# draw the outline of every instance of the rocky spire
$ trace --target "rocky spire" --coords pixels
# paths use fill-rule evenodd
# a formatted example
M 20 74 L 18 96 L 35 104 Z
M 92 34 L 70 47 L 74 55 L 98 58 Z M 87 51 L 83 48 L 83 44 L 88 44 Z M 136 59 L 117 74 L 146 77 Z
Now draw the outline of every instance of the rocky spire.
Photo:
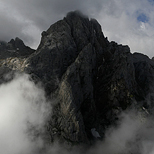
M 103 138 L 105 129 L 116 121 L 119 114 L 124 110 L 133 105 L 142 109 L 142 107 L 146 108 L 149 112 L 153 110 L 154 104 L 153 92 L 154 90 L 154 61 L 142 54 L 136 53 L 132 54 L 128 46 L 120 45 L 114 42 L 110 42 L 105 38 L 100 25 L 95 19 L 90 19 L 77 11 L 68 13 L 66 17 L 63 19 L 50 26 L 48 30 L 43 32 L 41 42 L 35 53 L 28 57 L 28 65 L 24 68 L 25 72 L 30 74 L 35 81 L 42 82 L 46 90 L 46 94 L 50 99 L 52 96 L 56 97 L 57 103 L 54 107 L 54 111 L 53 116 L 48 124 L 48 133 L 52 142 L 57 137 L 64 141 L 74 144 L 87 143 L 91 143 L 96 139 L 93 135 L 93 130 L 99 134 L 99 139 Z M 24 47 L 23 43 L 20 39 L 10 40 L 8 44 L 16 48 Z M 28 49 L 26 46 L 25 51 Z
M 123 46 L 113 42 L 109 42 L 104 36 L 100 24 L 94 19 L 90 19 L 79 12 L 76 11 L 68 13 L 66 17 L 52 25 L 50 27 L 47 31 L 42 33 L 42 37 L 41 42 L 35 54 L 30 60 L 30 64 L 27 70 L 27 72 L 35 76 L 39 80 L 44 83 L 46 90 L 49 95 L 55 93 L 58 101 L 54 118 L 50 125 L 56 129 L 54 135 L 50 134 L 54 140 L 55 134 L 60 134 L 61 138 L 65 139 L 73 143 L 90 142 L 93 138 L 91 131 L 94 127 L 103 138 L 104 130 L 108 125 L 113 124 L 117 118 L 117 115 L 131 105 L 135 101 L 142 101 L 141 105 L 148 106 L 148 104 L 144 103 L 152 87 L 154 79 L 154 62 L 145 56 L 140 54 L 131 54 L 128 46 Z

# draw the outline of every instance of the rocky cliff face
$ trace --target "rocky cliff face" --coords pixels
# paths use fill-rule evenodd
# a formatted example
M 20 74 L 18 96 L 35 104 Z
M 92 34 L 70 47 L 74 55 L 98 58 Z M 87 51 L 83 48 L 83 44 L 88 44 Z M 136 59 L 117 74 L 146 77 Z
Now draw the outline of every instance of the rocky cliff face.
M 17 38 L 16 37 L 14 41 L 14 39 L 9 40 L 11 41 L 7 43 L 8 42 L 0 41 L 0 59 L 3 59 L 11 57 L 26 57 L 28 56 L 34 52 L 34 50 L 25 45 L 21 39 Z
M 34 53 L 35 50 L 30 48 L 31 47 L 25 46 L 25 45 L 21 39 L 17 38 L 14 39 L 16 40 L 12 39 L 8 42 L 0 41 L 0 83 L 6 82 L 9 80 L 5 78 L 6 73 L 7 75 L 9 72 L 11 76 L 10 79 L 12 79 L 14 72 L 18 71 L 23 72 L 24 70 L 27 66 L 27 60 L 32 53 Z
M 68 13 L 66 17 L 52 25 L 47 31 L 43 32 L 41 42 L 38 48 L 35 52 L 29 48 L 24 46 L 23 42 L 18 39 L 12 40 L 7 44 L 2 42 L 3 45 L 0 48 L 1 58 L 1 66 L 0 73 L 2 78 L 3 74 L 11 70 L 26 71 L 24 72 L 29 73 L 36 82 L 42 82 L 46 90 L 47 96 L 50 98 L 55 97 L 57 101 L 56 105 L 54 107 L 54 113 L 47 125 L 51 141 L 58 137 L 62 140 L 73 144 L 84 143 L 91 143 L 97 138 L 92 134 L 94 127 L 99 134 L 99 138 L 103 138 L 104 132 L 107 127 L 115 122 L 119 113 L 132 105 L 140 108 L 144 107 L 151 113 L 153 109 L 154 97 L 153 93 L 154 75 L 154 61 L 150 59 L 145 55 L 138 53 L 132 54 L 128 46 L 119 45 L 114 42 L 109 42 L 104 36 L 102 32 L 101 27 L 95 19 L 90 19 L 76 11 Z M 16 59 L 7 61 L 11 57 L 16 57 Z M 15 51 L 14 54 L 10 52 L 10 48 Z M 20 47 L 23 52 L 17 52 Z M 10 54 L 3 54 L 4 51 Z M 6 68 L 9 70 L 5 72 Z M 23 56 L 25 58 L 19 58 Z

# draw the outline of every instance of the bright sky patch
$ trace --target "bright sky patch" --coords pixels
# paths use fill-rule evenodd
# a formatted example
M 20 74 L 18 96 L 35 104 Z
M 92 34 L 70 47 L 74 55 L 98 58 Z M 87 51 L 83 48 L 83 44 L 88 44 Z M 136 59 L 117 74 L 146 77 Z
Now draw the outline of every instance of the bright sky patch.
M 137 18 L 137 20 L 145 23 L 149 21 L 149 18 L 143 13 L 139 14 L 139 16 Z

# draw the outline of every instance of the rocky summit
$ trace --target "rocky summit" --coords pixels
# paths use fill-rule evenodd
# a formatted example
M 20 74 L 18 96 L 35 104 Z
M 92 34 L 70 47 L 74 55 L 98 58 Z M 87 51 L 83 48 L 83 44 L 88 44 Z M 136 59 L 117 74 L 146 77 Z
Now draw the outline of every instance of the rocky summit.
M 67 13 L 67 16 L 63 19 L 50 26 L 50 28 L 46 31 L 42 32 L 42 39 L 36 51 L 35 51 L 24 45 L 23 41 L 18 38 L 7 43 L 5 42 L 0 42 L 0 83 L 7 82 L 3 75 L 9 72 L 24 72 L 29 74 L 35 82 L 41 82 L 45 89 L 46 95 L 49 99 L 56 99 L 52 115 L 46 126 L 47 127 L 46 131 L 50 142 L 59 139 L 60 141 L 75 145 L 84 143 L 88 144 L 92 144 L 97 140 L 103 139 L 105 130 L 110 126 L 115 124 L 118 119 L 118 115 L 124 110 L 133 106 L 141 110 L 146 110 L 149 114 L 153 112 L 154 106 L 154 60 L 145 55 L 138 53 L 131 53 L 129 47 L 117 44 L 116 42 L 110 42 L 105 38 L 100 25 L 97 20 L 91 19 L 77 11 Z

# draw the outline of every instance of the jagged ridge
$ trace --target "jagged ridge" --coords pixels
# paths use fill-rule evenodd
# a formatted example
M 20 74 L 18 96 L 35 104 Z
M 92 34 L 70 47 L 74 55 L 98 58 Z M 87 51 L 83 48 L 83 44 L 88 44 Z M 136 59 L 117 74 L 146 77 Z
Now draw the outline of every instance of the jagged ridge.
M 30 74 L 35 81 L 41 81 L 45 87 L 48 97 L 56 96 L 57 102 L 54 108 L 54 114 L 51 120 L 48 124 L 48 131 L 53 141 L 57 137 L 64 141 L 74 143 L 91 143 L 95 138 L 91 132 L 91 128 L 95 128 L 103 139 L 104 132 L 107 127 L 115 122 L 119 113 L 132 105 L 143 107 L 143 106 L 150 112 L 152 113 L 154 97 L 153 99 L 154 61 L 142 54 L 136 53 L 132 54 L 128 46 L 123 46 L 113 42 L 109 42 L 104 36 L 102 32 L 101 27 L 95 19 L 90 19 L 76 11 L 68 13 L 66 17 L 52 25 L 47 31 L 42 33 L 42 37 L 41 42 L 36 52 L 26 59 L 27 64 L 24 71 Z

